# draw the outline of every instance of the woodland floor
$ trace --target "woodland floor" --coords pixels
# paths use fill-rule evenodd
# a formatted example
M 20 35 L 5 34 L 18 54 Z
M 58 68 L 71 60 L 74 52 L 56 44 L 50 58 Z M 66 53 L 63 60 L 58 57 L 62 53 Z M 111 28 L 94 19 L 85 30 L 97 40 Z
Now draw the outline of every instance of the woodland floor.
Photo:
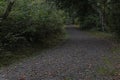
M 68 28 L 67 26 L 68 38 L 63 44 L 51 49 L 45 50 L 47 51 L 40 52 L 41 54 L 35 57 L 25 60 L 22 61 L 22 62 L 12 65 L 8 67 L 2 68 L 0 71 L 0 80 L 20 80 L 21 77 L 25 78 L 25 80 L 113 80 L 112 77 L 112 73 L 114 73 L 114 69 L 110 63 L 107 59 L 110 58 L 112 53 L 110 49 L 112 46 L 112 45 L 109 41 L 101 39 L 99 39 L 90 35 L 86 33 L 76 29 L 72 26 L 69 26 Z M 108 71 L 108 67 L 111 70 L 113 71 Z

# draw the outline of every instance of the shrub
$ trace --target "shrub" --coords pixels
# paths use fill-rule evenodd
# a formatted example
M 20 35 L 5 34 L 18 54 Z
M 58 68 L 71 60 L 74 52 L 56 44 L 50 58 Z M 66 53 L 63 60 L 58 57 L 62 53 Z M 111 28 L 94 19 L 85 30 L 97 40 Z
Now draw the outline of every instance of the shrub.
M 87 18 L 86 16 L 84 20 L 80 22 L 81 26 L 80 24 L 80 29 L 85 30 L 92 30 L 90 29 L 100 30 L 100 24 L 98 16 L 94 14 L 90 15 L 87 16 Z
M 120 1 L 114 0 L 111 1 L 111 6 L 109 20 L 109 25 L 111 29 L 111 31 L 115 33 L 117 37 L 119 37 L 120 39 Z
M 57 10 L 55 6 L 48 4 L 43 1 L 34 0 L 17 0 L 12 11 L 7 20 L 4 20 L 1 24 L 2 27 L 0 29 L 1 30 L 0 34 L 0 38 L 1 42 L 5 47 L 7 46 L 11 48 L 21 45 L 21 41 L 23 45 L 24 44 L 27 44 L 29 42 L 31 44 L 36 42 L 41 44 L 42 45 L 47 44 L 45 45 L 52 44 L 53 44 L 60 39 L 62 39 L 64 34 L 64 29 L 63 25 L 64 19 L 63 11 L 59 10 Z
M 0 0 L 0 17 L 2 15 L 4 11 L 4 7 L 7 5 L 4 4 L 6 4 L 5 0 Z

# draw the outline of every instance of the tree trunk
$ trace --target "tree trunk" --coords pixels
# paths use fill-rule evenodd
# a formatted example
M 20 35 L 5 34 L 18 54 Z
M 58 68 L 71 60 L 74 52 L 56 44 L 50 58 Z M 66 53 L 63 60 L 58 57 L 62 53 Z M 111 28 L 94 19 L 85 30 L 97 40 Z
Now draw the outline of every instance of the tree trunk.
M 0 24 L 2 22 L 2 18 L 0 18 Z
M 105 30 L 105 26 L 106 26 L 105 22 L 105 18 L 103 13 L 101 11 L 100 15 L 100 19 L 102 27 L 101 28 L 104 33 Z
M 11 11 L 15 1 L 13 0 L 11 1 L 9 1 L 8 5 L 1 19 L 2 20 L 6 19 L 9 15 Z
M 100 18 L 101 28 L 104 33 L 105 30 L 106 25 L 107 27 L 106 23 L 105 12 L 93 5 L 92 6 L 98 13 Z

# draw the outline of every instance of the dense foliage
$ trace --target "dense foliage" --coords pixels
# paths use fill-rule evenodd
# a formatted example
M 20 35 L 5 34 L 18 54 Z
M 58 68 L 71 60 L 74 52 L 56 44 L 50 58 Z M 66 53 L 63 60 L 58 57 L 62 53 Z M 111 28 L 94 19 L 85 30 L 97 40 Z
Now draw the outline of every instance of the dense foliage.
M 49 44 L 52 41 L 56 41 L 56 39 L 59 39 L 64 33 L 64 27 L 62 27 L 65 19 L 64 12 L 58 9 L 62 9 L 67 12 L 70 18 L 71 18 L 71 22 L 74 23 L 76 22 L 80 24 L 80 29 L 85 30 L 94 30 L 115 33 L 119 38 L 120 32 L 120 28 L 119 24 L 120 18 L 119 16 L 120 12 L 120 4 L 119 0 L 0 0 L 0 42 L 2 46 L 12 47 L 16 47 L 18 44 L 19 43 L 20 45 L 26 43 L 32 43 L 36 42 L 45 43 Z M 55 3 L 56 5 L 56 6 L 54 5 Z M 56 7 L 57 5 L 57 9 Z
M 110 10 L 109 23 L 109 25 L 112 31 L 120 38 L 120 0 L 111 0 L 110 7 L 111 5 Z
M 105 32 L 109 32 L 114 33 L 119 37 L 120 33 L 120 24 L 119 26 L 120 18 L 119 16 L 120 12 L 120 1 L 118 0 L 48 0 L 48 1 L 52 2 L 51 1 L 55 2 L 55 4 L 59 7 L 57 8 L 65 9 L 67 11 L 71 14 L 77 16 L 79 19 L 80 28 L 84 30 L 90 30 L 92 29 L 101 31 Z M 74 14 L 75 13 L 77 14 Z
M 7 19 L 3 19 L 0 24 L 0 42 L 2 46 L 9 48 L 15 48 L 24 44 L 40 43 L 42 45 L 47 44 L 45 45 L 54 44 L 58 39 L 62 39 L 64 34 L 64 29 L 63 24 L 64 18 L 63 11 L 59 10 L 58 11 L 54 5 L 52 5 L 48 4 L 43 1 L 39 0 L 16 0 L 16 1 L 12 7 L 12 9 L 7 17 Z M 7 5 L 6 4 L 10 5 L 9 4 L 9 2 L 7 2 L 3 0 L 4 1 L 0 1 L 0 8 L 0 15 L 3 15 Z

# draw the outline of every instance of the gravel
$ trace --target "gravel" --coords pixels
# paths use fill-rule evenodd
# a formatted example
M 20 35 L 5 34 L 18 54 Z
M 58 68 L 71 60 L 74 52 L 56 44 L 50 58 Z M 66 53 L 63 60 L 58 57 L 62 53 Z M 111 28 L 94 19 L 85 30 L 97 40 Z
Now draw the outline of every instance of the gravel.
M 102 58 L 105 56 L 109 55 L 110 53 L 109 49 L 111 45 L 110 44 L 110 43 L 104 40 L 98 39 L 94 37 L 93 37 L 86 33 L 76 29 L 72 26 L 70 26 L 66 28 L 69 35 L 68 40 L 66 40 L 63 44 L 56 47 L 42 52 L 37 52 L 41 54 L 37 56 L 23 61 L 19 63 L 17 63 L 8 67 L 2 68 L 0 71 L 0 80 L 19 80 L 23 78 L 26 80 L 111 80 L 113 79 L 109 76 L 103 76 L 98 73 L 97 70 L 100 67 L 105 66 L 105 65 Z

